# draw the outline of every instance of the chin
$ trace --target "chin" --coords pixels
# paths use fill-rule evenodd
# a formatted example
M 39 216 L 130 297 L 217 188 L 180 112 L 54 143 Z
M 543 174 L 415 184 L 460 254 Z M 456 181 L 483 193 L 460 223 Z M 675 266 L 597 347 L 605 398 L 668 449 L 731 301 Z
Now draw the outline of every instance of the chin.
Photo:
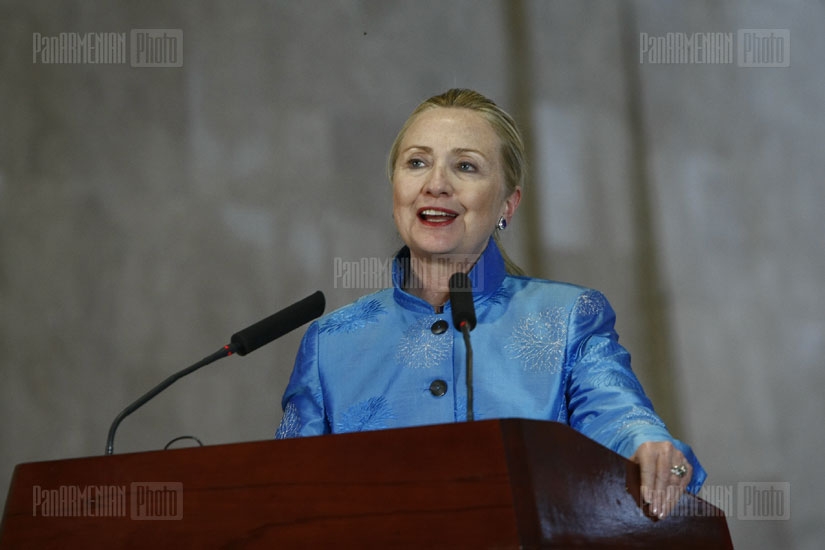
M 420 256 L 454 255 L 456 261 L 466 261 L 467 257 L 471 257 L 474 261 L 483 251 L 470 250 L 457 244 L 425 245 L 418 243 L 418 245 L 410 248 L 413 253 Z
M 455 243 L 426 241 L 426 242 L 417 241 L 419 242 L 414 242 L 410 249 L 416 253 L 422 255 L 434 255 L 456 253 L 457 251 L 457 247 Z
M 415 255 L 422 256 L 422 257 L 443 255 L 455 253 L 455 250 L 449 247 L 416 247 L 411 249 Z

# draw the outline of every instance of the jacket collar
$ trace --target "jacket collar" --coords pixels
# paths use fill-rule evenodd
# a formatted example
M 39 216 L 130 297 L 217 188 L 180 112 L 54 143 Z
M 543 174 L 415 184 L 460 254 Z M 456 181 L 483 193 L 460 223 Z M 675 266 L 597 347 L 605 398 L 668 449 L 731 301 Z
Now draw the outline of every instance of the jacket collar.
M 506 271 L 504 261 L 497 246 L 491 236 L 484 251 L 468 274 L 472 284 L 473 298 L 475 305 L 483 302 L 499 288 L 506 275 Z M 393 263 L 392 276 L 394 291 L 394 299 L 401 306 L 411 310 L 432 313 L 434 307 L 422 299 L 415 296 L 404 290 L 404 283 L 410 268 L 410 249 L 404 245 L 395 257 Z M 444 312 L 451 311 L 449 302 L 445 305 Z

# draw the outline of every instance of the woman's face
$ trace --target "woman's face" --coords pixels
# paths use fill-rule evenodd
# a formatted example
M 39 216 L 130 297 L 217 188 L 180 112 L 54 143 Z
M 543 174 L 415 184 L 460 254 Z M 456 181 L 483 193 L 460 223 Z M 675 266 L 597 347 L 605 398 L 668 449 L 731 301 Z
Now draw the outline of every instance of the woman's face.
M 501 215 L 509 222 L 520 200 L 520 189 L 506 197 L 500 141 L 492 127 L 482 115 L 465 108 L 433 108 L 419 114 L 408 128 L 401 141 L 393 175 L 393 208 L 395 222 L 402 238 L 414 257 L 424 258 L 434 254 L 457 254 L 478 256 L 484 249 Z

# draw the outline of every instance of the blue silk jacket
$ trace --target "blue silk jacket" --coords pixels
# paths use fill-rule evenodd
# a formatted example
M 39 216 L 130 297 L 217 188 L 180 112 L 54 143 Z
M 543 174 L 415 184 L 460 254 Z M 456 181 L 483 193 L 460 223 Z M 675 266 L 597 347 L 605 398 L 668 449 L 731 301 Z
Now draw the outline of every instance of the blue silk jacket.
M 690 448 L 670 435 L 631 369 L 629 353 L 618 343 L 613 309 L 601 293 L 574 285 L 507 274 L 497 246 L 492 240 L 469 274 L 473 287 L 477 326 L 472 332 L 474 419 L 519 418 L 559 421 L 628 458 L 645 441 L 672 441 L 690 461 L 695 471 L 688 490 L 697 492 L 707 475 Z M 440 314 L 427 302 L 401 289 L 410 252 L 404 247 L 393 263 L 393 287 L 368 295 L 311 323 L 304 337 L 283 399 L 284 415 L 275 437 L 285 438 L 456 422 L 466 420 L 465 345 L 461 333 L 453 328 L 449 302 Z

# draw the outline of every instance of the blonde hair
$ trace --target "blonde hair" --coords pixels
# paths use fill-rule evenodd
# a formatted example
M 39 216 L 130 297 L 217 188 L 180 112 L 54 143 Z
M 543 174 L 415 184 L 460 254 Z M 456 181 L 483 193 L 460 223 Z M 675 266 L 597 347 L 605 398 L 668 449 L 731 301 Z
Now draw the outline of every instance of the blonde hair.
M 527 171 L 527 165 L 524 142 L 520 130 L 512 117 L 487 97 L 473 90 L 455 88 L 430 98 L 419 104 L 407 119 L 396 137 L 389 152 L 387 167 L 388 179 L 392 182 L 401 142 L 408 129 L 419 114 L 425 111 L 436 108 L 464 108 L 474 111 L 485 118 L 500 139 L 504 173 L 504 183 L 508 197 L 519 188 L 524 189 Z M 505 262 L 507 272 L 511 274 L 524 275 L 524 271 L 512 261 L 506 253 L 499 239 L 497 227 L 493 232 L 494 240 Z

